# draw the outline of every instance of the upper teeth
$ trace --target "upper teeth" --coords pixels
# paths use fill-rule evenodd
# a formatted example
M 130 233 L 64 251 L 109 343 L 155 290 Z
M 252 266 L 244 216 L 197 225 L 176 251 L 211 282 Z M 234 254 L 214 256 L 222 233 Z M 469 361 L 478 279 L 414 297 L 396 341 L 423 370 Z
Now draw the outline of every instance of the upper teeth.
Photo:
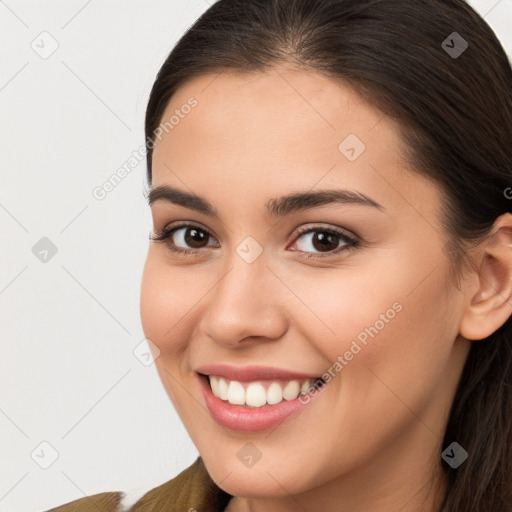
M 307 393 L 311 386 L 312 382 L 309 378 L 301 382 L 297 380 L 293 380 L 283 383 L 283 388 L 279 382 L 274 381 L 269 384 L 267 390 L 261 382 L 242 383 L 238 381 L 229 381 L 221 377 L 209 376 L 212 391 L 215 396 L 234 405 L 246 405 L 250 407 L 261 407 L 267 404 L 273 405 L 279 403 L 284 399 L 288 401 L 296 399 L 301 394 Z

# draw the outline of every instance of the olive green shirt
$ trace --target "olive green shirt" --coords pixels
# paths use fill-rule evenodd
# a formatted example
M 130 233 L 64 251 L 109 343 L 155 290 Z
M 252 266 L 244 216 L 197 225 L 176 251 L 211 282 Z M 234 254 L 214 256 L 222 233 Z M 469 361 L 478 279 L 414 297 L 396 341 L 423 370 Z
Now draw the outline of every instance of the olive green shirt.
M 129 512 L 223 512 L 232 496 L 221 489 L 214 483 L 207 471 L 201 458 L 199 456 L 194 463 L 174 478 L 144 494 L 138 501 L 129 508 Z M 46 512 L 119 512 L 123 492 L 104 492 L 84 497 L 51 509 Z

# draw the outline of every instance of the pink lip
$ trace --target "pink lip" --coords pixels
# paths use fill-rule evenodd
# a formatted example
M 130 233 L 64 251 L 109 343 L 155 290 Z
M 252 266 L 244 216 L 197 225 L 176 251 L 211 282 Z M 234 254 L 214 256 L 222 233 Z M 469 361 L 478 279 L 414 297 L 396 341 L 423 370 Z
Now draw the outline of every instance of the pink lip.
M 226 378 L 229 380 L 235 380 L 240 382 L 244 382 L 260 380 L 300 380 L 309 379 L 316 380 L 321 376 L 312 374 L 300 373 L 280 368 L 259 366 L 253 365 L 254 366 L 237 367 L 226 364 L 210 364 L 196 368 L 196 372 L 206 375 L 212 375 Z
M 246 432 L 256 432 L 274 428 L 289 418 L 301 411 L 308 406 L 310 402 L 316 398 L 324 387 L 316 388 L 318 393 L 314 395 L 308 394 L 289 401 L 284 400 L 278 404 L 272 405 L 268 404 L 262 407 L 254 408 L 250 408 L 246 406 L 233 405 L 215 396 L 212 391 L 206 377 L 198 375 L 199 385 L 208 410 L 214 419 L 221 425 L 226 428 L 237 431 Z M 307 396 L 307 401 L 303 399 Z

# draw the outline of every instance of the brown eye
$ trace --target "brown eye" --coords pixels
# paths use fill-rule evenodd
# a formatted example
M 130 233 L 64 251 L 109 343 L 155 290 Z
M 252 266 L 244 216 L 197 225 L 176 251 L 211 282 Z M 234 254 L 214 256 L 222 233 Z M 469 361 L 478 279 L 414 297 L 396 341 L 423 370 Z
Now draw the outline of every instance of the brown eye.
M 333 228 L 312 227 L 314 228 L 306 228 L 299 229 L 296 243 L 300 251 L 307 253 L 307 257 L 320 257 L 333 255 L 345 250 L 354 248 L 359 244 L 358 240 L 349 236 L 345 233 Z
M 311 241 L 314 248 L 320 251 L 327 251 L 334 250 L 338 248 L 339 240 L 336 235 L 333 235 L 329 233 L 323 232 L 318 232 L 312 237 Z
M 348 251 L 359 246 L 359 240 L 335 228 L 324 228 L 320 226 L 309 228 L 302 228 L 298 230 L 296 239 L 302 243 L 302 239 L 309 239 L 303 248 L 299 248 L 298 252 L 305 253 L 306 258 L 319 258 L 333 256 L 343 251 Z M 214 237 L 207 230 L 191 224 L 184 225 L 166 228 L 150 237 L 151 240 L 158 242 L 163 242 L 168 246 L 169 250 L 175 253 L 188 254 L 194 253 L 199 254 L 204 253 L 203 249 L 208 248 L 208 239 Z M 216 242 L 212 246 L 219 247 Z M 310 250 L 312 246 L 313 252 Z M 311 235 L 307 237 L 304 235 Z
M 185 253 L 202 252 L 201 249 L 207 247 L 208 238 L 212 238 L 212 235 L 207 231 L 197 226 L 187 224 L 170 228 L 165 228 L 151 236 L 150 239 L 157 242 L 164 242 L 172 252 L 179 253 Z
M 185 230 L 185 235 L 184 233 L 183 239 L 186 244 L 192 248 L 201 248 L 207 245 L 207 243 L 209 236 L 206 232 L 197 228 L 193 227 L 186 227 L 184 228 L 179 228 Z M 174 232 L 175 234 L 179 229 Z

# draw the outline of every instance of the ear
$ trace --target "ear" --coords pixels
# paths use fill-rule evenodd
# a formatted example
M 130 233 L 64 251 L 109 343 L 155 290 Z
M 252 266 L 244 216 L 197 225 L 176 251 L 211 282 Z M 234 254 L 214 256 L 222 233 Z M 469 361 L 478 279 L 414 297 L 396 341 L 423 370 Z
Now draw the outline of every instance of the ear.
M 512 313 L 512 216 L 509 212 L 497 218 L 487 238 L 478 247 L 474 261 L 474 268 L 466 280 L 465 294 L 467 299 L 465 305 L 459 329 L 460 335 L 469 340 L 480 340 L 488 337 L 505 323 Z

